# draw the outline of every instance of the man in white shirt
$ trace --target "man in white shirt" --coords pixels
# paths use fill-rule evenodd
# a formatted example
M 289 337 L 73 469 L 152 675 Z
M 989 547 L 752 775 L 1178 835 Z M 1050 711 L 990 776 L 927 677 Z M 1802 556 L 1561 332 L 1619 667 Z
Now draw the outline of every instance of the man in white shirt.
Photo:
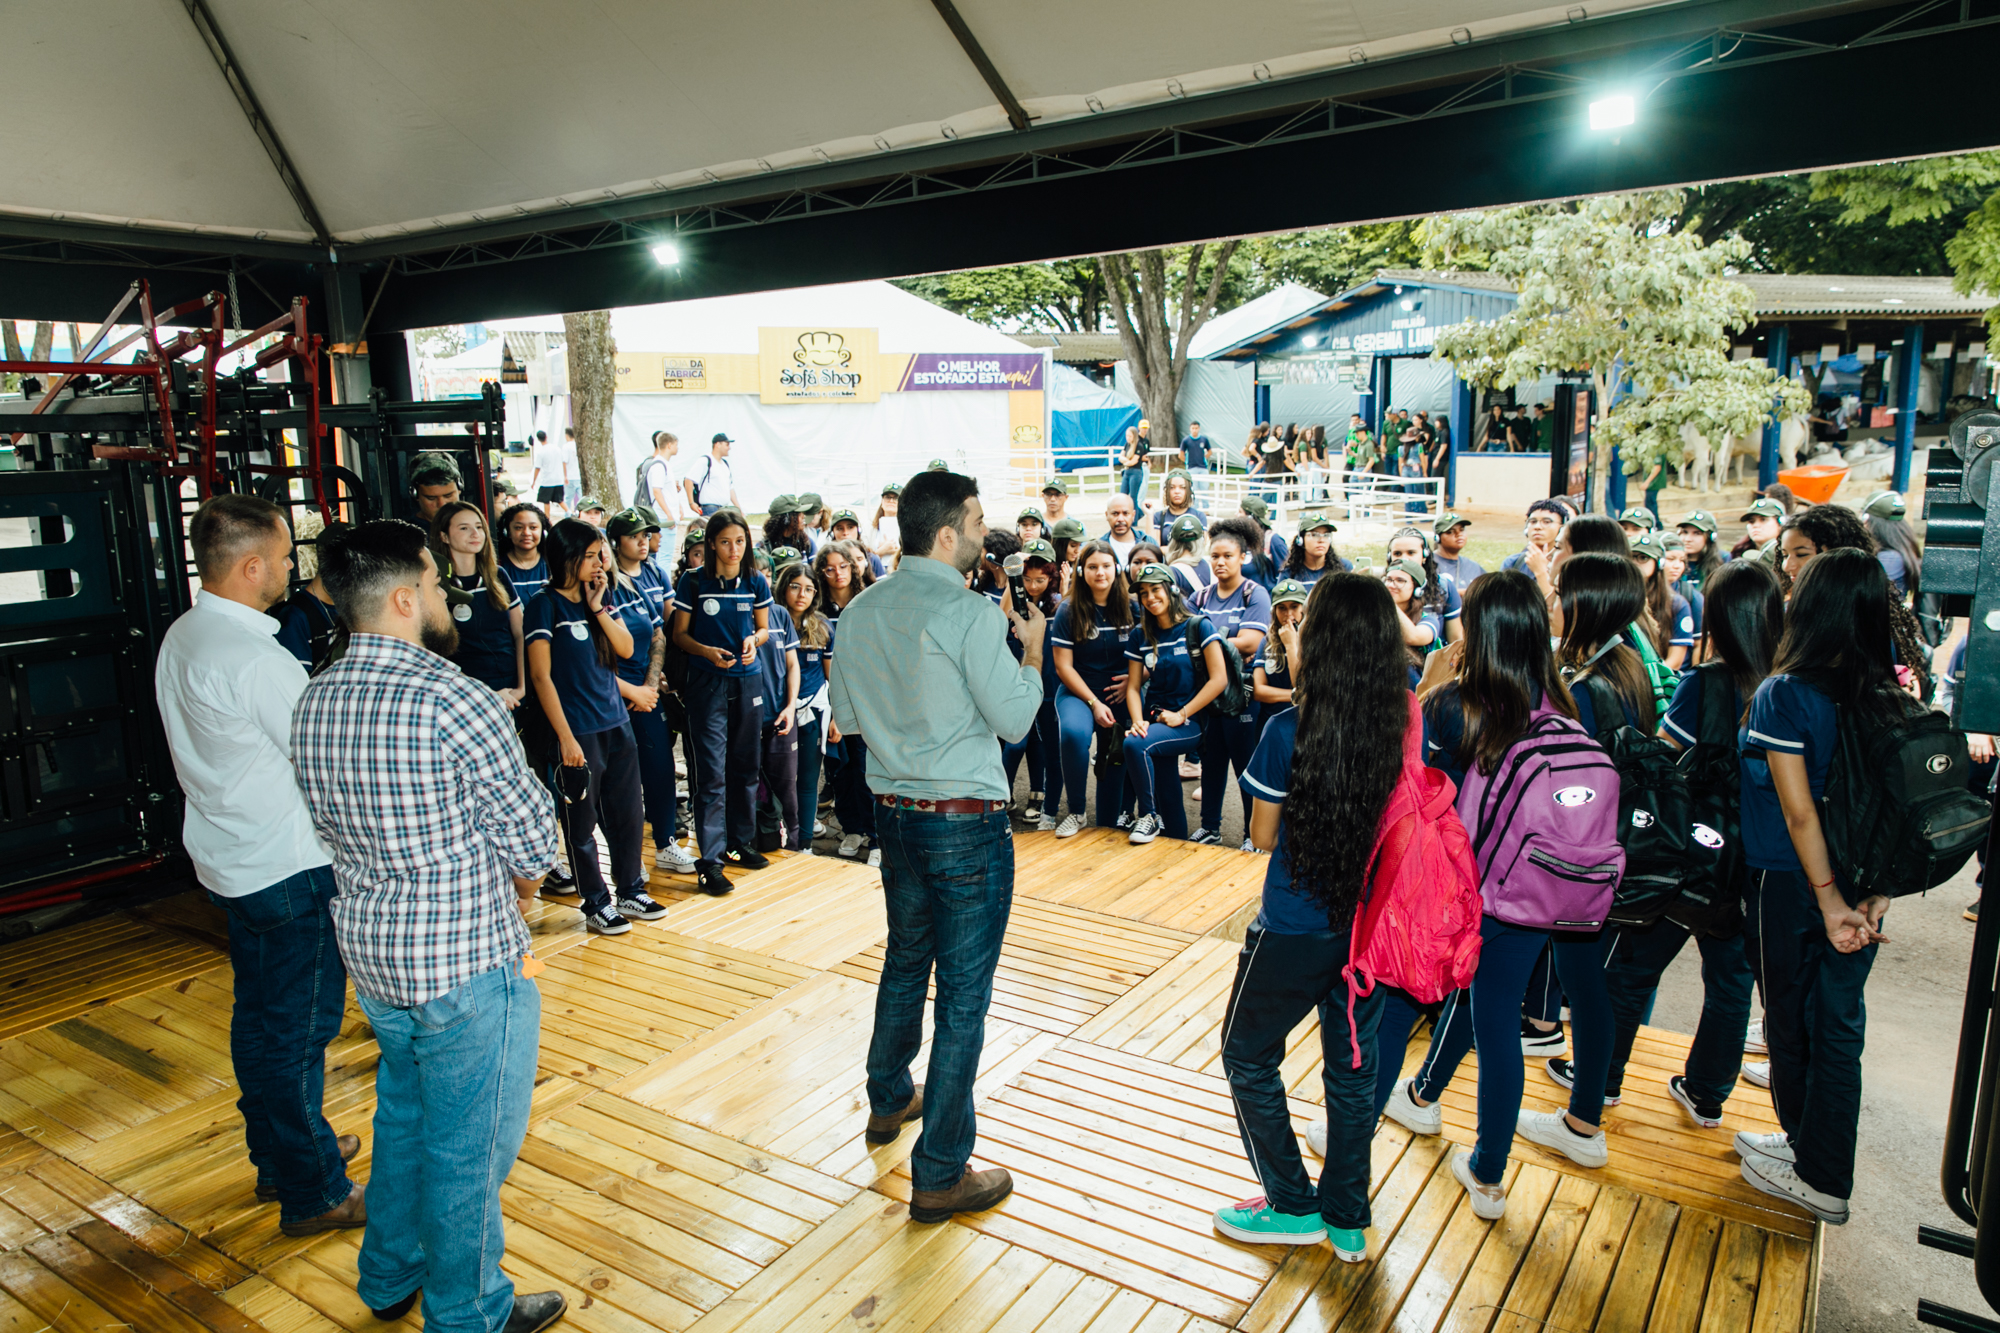
M 734 486 L 733 470 L 727 459 L 735 442 L 723 431 L 712 436 L 711 455 L 700 464 L 691 466 L 683 480 L 690 506 L 702 516 L 711 515 L 726 506 L 742 511 Z
M 565 509 L 567 475 L 561 446 L 549 443 L 546 431 L 536 431 L 531 457 L 530 497 L 554 518 L 561 517 Z
M 574 510 L 581 492 L 582 474 L 573 427 L 565 427 L 561 455 L 565 479 L 565 503 Z
M 632 504 L 649 506 L 660 516 L 662 536 L 661 548 L 670 551 L 678 551 L 677 531 L 684 514 L 684 500 L 674 475 L 674 460 L 679 451 L 677 436 L 662 429 L 654 433 L 652 440 L 654 451 L 652 456 L 642 462 L 638 471 L 638 483 Z
M 1109 530 L 1099 538 L 1112 546 L 1121 570 L 1128 566 L 1130 556 L 1139 541 L 1133 526 L 1137 514 L 1131 496 L 1116 492 L 1107 503 L 1106 516 Z
M 280 1230 L 293 1237 L 366 1224 L 364 1189 L 343 1168 L 360 1146 L 356 1136 L 335 1134 L 322 1113 L 325 1049 L 343 1021 L 347 980 L 328 908 L 336 892 L 330 854 L 314 830 L 291 760 L 291 713 L 308 680 L 305 669 L 274 637 L 280 623 L 265 612 L 286 595 L 291 567 L 291 536 L 278 508 L 254 496 L 220 495 L 201 504 L 188 531 L 202 586 L 192 607 L 165 634 L 156 664 L 156 696 L 186 805 L 183 841 L 202 884 L 227 915 L 235 989 L 231 1050 L 258 1200 L 280 1203 Z

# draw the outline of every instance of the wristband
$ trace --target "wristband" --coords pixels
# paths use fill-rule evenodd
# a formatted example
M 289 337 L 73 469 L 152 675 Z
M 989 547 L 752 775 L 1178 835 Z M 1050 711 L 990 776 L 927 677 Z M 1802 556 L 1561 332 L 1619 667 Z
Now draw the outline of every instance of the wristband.
M 1809 887 L 1815 891 L 1825 888 L 1833 888 L 1836 882 L 1835 877 L 1831 877 L 1823 883 L 1816 883 L 1808 879 Z

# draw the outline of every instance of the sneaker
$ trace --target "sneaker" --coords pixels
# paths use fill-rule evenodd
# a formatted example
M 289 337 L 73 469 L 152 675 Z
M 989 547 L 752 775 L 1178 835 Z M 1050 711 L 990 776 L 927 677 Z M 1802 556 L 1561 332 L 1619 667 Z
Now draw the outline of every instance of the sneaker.
M 848 859 L 854 859 L 859 853 L 865 841 L 859 834 L 847 834 L 842 839 L 837 850 L 837 856 Z
M 1134 818 L 1129 812 L 1121 812 L 1115 820 L 1114 827 L 1120 830 L 1127 830 L 1133 826 Z
M 1221 841 L 1220 835 L 1218 831 L 1205 828 L 1200 828 L 1188 840 L 1192 844 L 1209 845 L 1219 845 Z
M 1765 1025 L 1762 1019 L 1750 1023 L 1747 1028 L 1744 1043 L 1744 1049 L 1747 1054 L 1768 1055 L 1768 1047 L 1765 1035 Z
M 1391 1093 L 1383 1113 L 1413 1133 L 1422 1136 L 1436 1136 L 1442 1133 L 1442 1119 L 1441 1104 L 1434 1102 L 1426 1106 L 1419 1105 L 1414 1098 L 1415 1081 L 1411 1079 L 1399 1079 Z
M 1962 912 L 1963 919 L 1976 923 L 1978 919 L 1980 902 L 1975 899 Z
M 1198 763 L 1183 758 L 1179 761 L 1177 771 L 1179 778 L 1183 780 L 1200 780 L 1201 770 Z
M 1306 1140 L 1309 1151 L 1322 1159 L 1326 1158 L 1328 1143 L 1328 1131 L 1326 1123 L 1322 1120 L 1316 1120 L 1307 1126 Z
M 1546 1031 L 1538 1027 L 1530 1020 L 1524 1017 L 1521 1021 L 1521 1043 L 1523 1054 L 1531 1056 L 1551 1056 L 1560 1054 L 1566 1044 L 1564 1032 L 1560 1025 L 1553 1029 Z
M 1742 1065 L 1741 1073 L 1744 1080 L 1754 1086 L 1766 1089 L 1771 1087 L 1771 1065 L 1769 1061 L 1761 1062 L 1746 1062 Z
M 1704 1100 L 1699 1101 L 1688 1091 L 1685 1075 L 1676 1075 L 1669 1078 L 1667 1085 L 1670 1096 L 1680 1104 L 1690 1119 L 1700 1128 L 1715 1128 L 1720 1126 L 1722 1110 L 1721 1104 Z
M 1056 817 L 1044 811 L 1039 818 L 1037 826 L 1038 831 L 1047 832 L 1054 832 L 1059 826 L 1059 822 Z
M 1315 1245 L 1327 1239 L 1327 1232 L 1319 1213 L 1297 1215 L 1276 1213 L 1261 1195 L 1218 1210 L 1212 1215 L 1215 1229 L 1228 1238 L 1252 1244 Z
M 739 848 L 726 853 L 724 859 L 728 864 L 736 868 L 748 870 L 760 870 L 770 865 L 769 858 L 762 853 L 750 848 Z
M 1832 1225 L 1845 1225 L 1849 1215 L 1848 1201 L 1819 1191 L 1798 1177 L 1795 1164 L 1757 1155 L 1744 1157 L 1740 1165 L 1740 1173 L 1745 1182 L 1768 1194 L 1797 1203 L 1822 1221 Z
M 880 868 L 882 861 L 882 853 L 880 847 L 871 847 L 867 853 L 866 864 L 869 868 Z
M 628 933 L 632 927 L 619 912 L 615 905 L 609 904 L 596 912 L 586 914 L 585 921 L 588 931 L 593 934 L 614 935 Z
M 1566 1113 L 1523 1111 L 1517 1118 L 1516 1132 L 1532 1142 L 1561 1153 L 1577 1164 L 1589 1168 L 1600 1168 L 1608 1164 L 1608 1139 L 1601 1129 L 1593 1135 L 1582 1135 L 1570 1128 Z
M 1132 824 L 1128 836 L 1128 842 L 1132 844 L 1145 844 L 1154 841 L 1161 833 L 1163 826 L 1161 819 L 1155 814 L 1148 813 L 1139 816 Z
M 708 896 L 723 896 L 733 891 L 733 883 L 728 879 L 719 865 L 708 865 L 699 868 L 697 889 Z
M 1470 1165 L 1471 1150 L 1463 1150 L 1453 1156 L 1451 1169 L 1454 1179 L 1465 1189 L 1474 1215 L 1483 1220 L 1497 1220 L 1505 1214 L 1506 1195 L 1503 1187 L 1497 1184 L 1487 1184 L 1478 1180 L 1472 1173 Z
M 667 914 L 667 907 L 653 899 L 643 889 L 632 894 L 620 896 L 616 902 L 616 909 L 619 915 L 629 920 L 654 921 Z
M 1037 823 L 1042 819 L 1044 795 L 1038 791 L 1030 791 L 1025 804 L 1021 812 L 1021 816 L 1024 822 Z
M 1358 1229 L 1337 1228 L 1327 1227 L 1327 1236 L 1338 1259 L 1348 1263 L 1362 1263 L 1367 1259 L 1366 1240 L 1365 1233 Z
M 1734 1136 L 1733 1147 L 1740 1157 L 1747 1159 L 1758 1157 L 1787 1164 L 1795 1162 L 1795 1153 L 1784 1131 L 1759 1134 L 1739 1130 Z
M 814 831 L 813 836 L 816 838 L 826 836 L 827 830 L 824 821 L 816 819 L 814 825 Z
M 558 897 L 573 897 L 579 895 L 574 877 L 557 868 L 551 870 L 545 878 L 540 891 L 541 896 Z
M 1081 832 L 1084 826 L 1084 819 L 1080 816 L 1073 813 L 1064 817 L 1054 830 L 1056 837 L 1064 839 L 1074 836 Z
M 1567 1090 L 1572 1090 L 1574 1086 L 1574 1068 L 1572 1062 L 1566 1058 L 1556 1057 L 1546 1061 L 1544 1067 L 1545 1071 L 1552 1082 Z M 1607 1088 L 1603 1097 L 1602 1104 L 1607 1107 L 1620 1105 L 1622 1100 L 1621 1089 Z
M 656 854 L 655 865 L 658 870 L 684 875 L 693 875 L 696 871 L 696 861 L 678 842 L 669 841 L 660 845 Z
M 1246 837 L 1239 849 L 1241 852 L 1254 854 L 1257 850 L 1252 841 Z

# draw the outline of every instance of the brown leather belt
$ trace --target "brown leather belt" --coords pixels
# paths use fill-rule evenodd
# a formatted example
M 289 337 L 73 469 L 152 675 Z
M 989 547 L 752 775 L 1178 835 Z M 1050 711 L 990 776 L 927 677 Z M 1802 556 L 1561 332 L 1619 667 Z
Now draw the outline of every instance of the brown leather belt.
M 918 798 L 878 794 L 875 798 L 879 805 L 891 808 L 941 814 L 982 814 L 1003 812 L 1009 807 L 1007 801 L 966 798 L 940 799 Z

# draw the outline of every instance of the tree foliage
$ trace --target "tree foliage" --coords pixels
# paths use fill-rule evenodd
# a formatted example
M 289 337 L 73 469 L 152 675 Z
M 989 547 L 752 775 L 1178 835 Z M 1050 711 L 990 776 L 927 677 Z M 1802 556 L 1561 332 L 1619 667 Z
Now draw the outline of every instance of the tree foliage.
M 1227 240 L 1212 247 L 1200 244 L 1171 251 L 1147 250 L 1098 257 L 1111 312 L 1118 329 L 1134 390 L 1147 417 L 1162 427 L 1164 437 L 1179 439 L 1175 407 L 1186 370 L 1188 343 L 1214 313 L 1239 242 Z
M 1957 228 L 1943 246 L 1952 269 L 1955 289 L 1964 294 L 2000 294 L 2000 150 L 1813 173 L 1811 180 L 1813 198 L 1838 203 L 1841 223 L 1855 228 L 1879 220 L 1891 231 L 1917 225 L 1958 222 Z M 1985 312 L 1989 336 L 2000 341 L 2000 303 Z
M 1104 301 L 1105 294 L 1097 259 L 1086 258 L 926 276 L 897 281 L 896 286 L 982 324 L 1011 331 L 1101 332 L 1108 314 Z
M 1457 324 L 1438 332 L 1433 355 L 1453 361 L 1463 377 L 1486 387 L 1512 387 L 1558 370 L 1586 370 L 1593 376 L 1603 413 L 1598 438 L 1604 451 L 1619 445 L 1625 471 L 1637 475 L 1657 461 L 1678 466 L 1685 450 L 1680 428 L 1688 423 L 1707 434 L 1747 434 L 1770 420 L 1774 395 L 1788 417 L 1807 406 L 1803 390 L 1758 362 L 1729 360 L 1731 334 L 1748 326 L 1755 310 L 1752 292 L 1724 275 L 1747 255 L 1748 244 L 1732 237 L 1709 246 L 1695 233 L 1673 227 L 1685 204 L 1680 192 L 1670 191 L 1443 216 L 1425 223 L 1426 263 L 1450 268 L 1468 253 L 1517 285 L 1518 304 L 1498 320 Z

